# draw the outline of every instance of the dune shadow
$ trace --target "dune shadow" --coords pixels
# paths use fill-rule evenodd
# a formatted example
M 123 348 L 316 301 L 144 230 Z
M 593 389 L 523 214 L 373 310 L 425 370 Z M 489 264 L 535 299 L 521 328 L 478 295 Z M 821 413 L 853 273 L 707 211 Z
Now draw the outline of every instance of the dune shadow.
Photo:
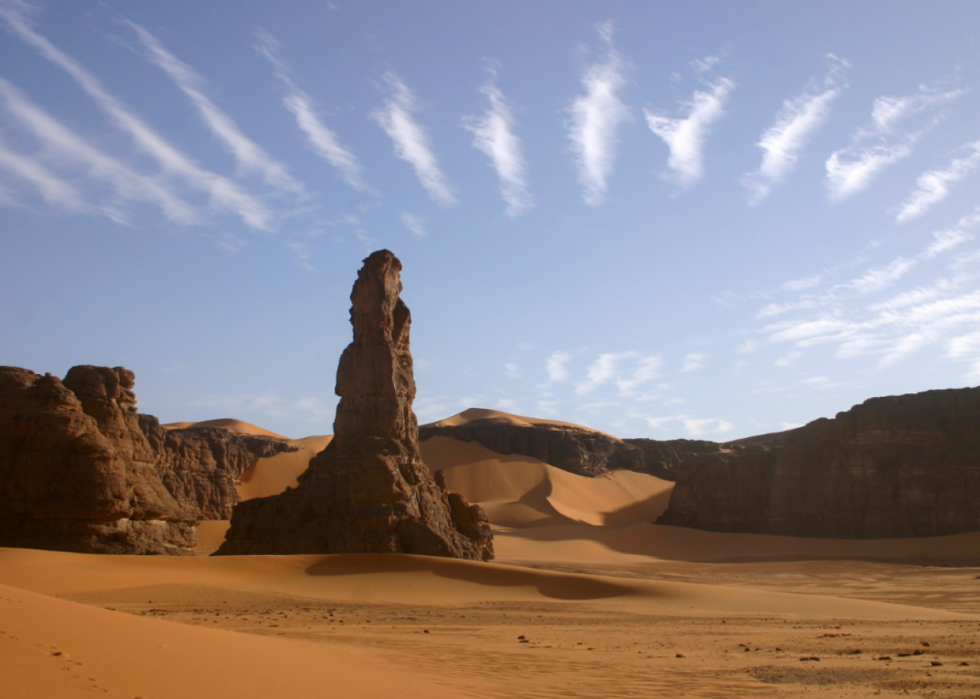
M 342 554 L 317 562 L 306 569 L 306 574 L 314 576 L 346 576 L 429 572 L 440 578 L 455 580 L 485 587 L 533 587 L 543 596 L 551 599 L 572 601 L 581 600 L 606 599 L 634 594 L 629 587 L 604 580 L 594 579 L 587 576 L 536 571 L 506 566 L 448 559 L 400 554 Z

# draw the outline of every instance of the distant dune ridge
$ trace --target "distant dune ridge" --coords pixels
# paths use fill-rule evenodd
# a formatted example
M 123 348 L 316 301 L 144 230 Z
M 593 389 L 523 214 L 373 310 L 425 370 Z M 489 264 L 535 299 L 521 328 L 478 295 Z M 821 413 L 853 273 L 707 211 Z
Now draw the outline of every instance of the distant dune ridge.
M 410 553 L 481 560 L 493 558 L 492 535 L 484 511 L 448 490 L 441 474 L 430 475 L 419 453 L 417 420 L 412 410 L 415 388 L 409 338 L 411 315 L 401 298 L 400 261 L 386 249 L 367 257 L 351 292 L 353 340 L 342 354 L 337 373 L 336 393 L 341 397 L 334 425 L 334 435 L 327 448 L 311 461 L 297 487 L 275 496 L 249 500 L 235 508 L 225 541 L 215 554 Z
M 602 432 L 565 422 L 519 416 L 491 410 L 472 408 L 454 416 L 420 427 L 420 439 L 424 441 L 435 436 L 449 437 L 466 442 L 474 441 L 498 453 L 529 456 L 571 473 L 592 476 L 621 469 L 645 473 L 667 480 L 674 480 L 678 469 L 707 453 L 718 452 L 722 447 L 715 442 L 683 439 L 664 441 L 645 439 L 621 439 Z

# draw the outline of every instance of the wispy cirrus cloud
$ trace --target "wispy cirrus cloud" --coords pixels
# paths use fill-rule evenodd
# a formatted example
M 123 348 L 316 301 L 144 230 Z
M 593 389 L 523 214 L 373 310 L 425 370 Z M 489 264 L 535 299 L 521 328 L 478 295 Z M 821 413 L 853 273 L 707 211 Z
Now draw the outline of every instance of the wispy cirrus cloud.
M 401 214 L 400 219 L 403 225 L 414 234 L 420 237 L 425 237 L 427 234 L 426 221 L 424 218 L 417 215 L 405 212 Z
M 671 415 L 645 418 L 649 426 L 657 430 L 666 430 L 679 423 L 689 436 L 696 438 L 712 435 L 722 436 L 731 432 L 735 427 L 733 423 L 719 418 L 696 418 L 686 414 Z
M 9 149 L 6 144 L 0 141 L 0 168 L 4 169 L 34 186 L 43 199 L 49 204 L 70 212 L 81 212 L 89 208 L 78 190 L 73 186 L 48 169 L 35 158 L 26 156 Z
M 722 76 L 712 82 L 701 76 L 707 90 L 696 90 L 689 100 L 680 102 L 680 116 L 668 116 L 660 110 L 643 109 L 650 130 L 665 142 L 670 152 L 667 164 L 671 171 L 662 175 L 665 179 L 673 181 L 683 188 L 689 187 L 702 178 L 704 169 L 703 164 L 704 146 L 712 125 L 725 115 L 725 107 L 735 87 L 734 81 Z M 694 62 L 695 71 L 700 75 L 706 74 L 718 64 L 718 60 L 709 61 L 702 59 Z
M 942 91 L 929 87 L 921 87 L 918 93 L 901 97 L 882 96 L 876 99 L 872 111 L 870 125 L 857 130 L 849 147 L 834 152 L 825 163 L 826 172 L 825 183 L 830 201 L 836 203 L 843 201 L 866 189 L 883 171 L 910 155 L 916 145 L 942 118 L 942 111 L 937 116 L 935 112 L 950 104 L 966 93 L 963 89 Z M 912 129 L 899 134 L 897 126 L 911 121 L 915 122 Z M 931 113 L 931 118 L 924 121 L 920 118 Z
M 599 386 L 619 376 L 618 366 L 619 360 L 639 356 L 633 351 L 614 353 L 602 353 L 589 367 L 587 371 L 586 380 L 578 384 L 575 389 L 575 393 L 579 395 L 587 395 Z
M 629 108 L 621 101 L 620 94 L 627 83 L 626 72 L 628 64 L 612 46 L 613 23 L 608 20 L 596 28 L 607 50 L 605 60 L 588 66 L 582 76 L 581 80 L 585 93 L 575 98 L 568 107 L 569 119 L 567 123 L 568 136 L 583 192 L 583 198 L 588 205 L 597 206 L 603 202 L 607 189 L 607 181 L 613 170 L 620 126 L 630 118 Z
M 197 71 L 171 54 L 156 37 L 140 25 L 130 21 L 124 21 L 135 33 L 147 51 L 148 59 L 163 71 L 190 100 L 199 112 L 204 123 L 216 138 L 224 144 L 233 155 L 240 170 L 259 173 L 268 184 L 278 189 L 300 195 L 306 194 L 304 186 L 289 174 L 285 166 L 267 153 L 258 145 L 244 134 L 232 118 L 215 104 L 205 93 L 206 81 Z
M 568 362 L 574 357 L 571 353 L 559 350 L 554 352 L 546 359 L 545 366 L 549 382 L 553 383 L 566 381 L 569 379 Z
M 921 174 L 917 180 L 915 189 L 899 208 L 895 218 L 898 223 L 903 223 L 925 214 L 928 210 L 948 196 L 949 186 L 971 174 L 980 166 L 980 140 L 965 144 L 961 149 L 969 152 L 964 158 L 955 158 L 943 170 L 930 170 Z
M 415 97 L 409 88 L 393 73 L 389 72 L 384 79 L 389 96 L 383 107 L 372 112 L 371 116 L 381 127 L 393 142 L 395 155 L 412 166 L 420 182 L 432 200 L 442 206 L 452 206 L 458 203 L 452 186 L 440 168 L 438 161 L 430 146 L 427 134 L 411 115 L 417 110 Z
M 645 356 L 638 359 L 636 368 L 628 377 L 617 380 L 616 384 L 621 397 L 629 397 L 633 396 L 636 389 L 640 386 L 654 380 L 660 376 L 663 363 L 662 357 L 658 356 Z
M 344 146 L 336 134 L 324 124 L 318 115 L 312 98 L 295 84 L 287 65 L 280 55 L 279 42 L 271 35 L 261 30 L 256 32 L 258 42 L 255 47 L 273 66 L 275 74 L 285 89 L 283 105 L 293 116 L 300 131 L 304 134 L 311 149 L 318 155 L 339 171 L 345 182 L 356 190 L 363 192 L 372 192 L 371 188 L 363 180 L 361 164 L 353 152 Z
M 972 229 L 980 225 L 979 209 L 963 218 L 951 229 L 935 231 L 932 242 L 916 255 L 899 257 L 886 264 L 873 267 L 847 282 L 835 285 L 820 293 L 803 293 L 798 299 L 768 305 L 756 317 L 769 319 L 782 314 L 786 319 L 766 324 L 760 331 L 771 344 L 789 344 L 791 349 L 776 360 L 777 366 L 784 367 L 799 362 L 806 350 L 822 345 L 835 347 L 834 356 L 843 360 L 864 356 L 876 357 L 878 367 L 888 367 L 929 347 L 949 348 L 946 357 L 970 361 L 972 367 L 980 368 L 980 353 L 975 356 L 963 349 L 966 337 L 980 324 L 980 294 L 975 289 L 980 276 L 980 249 L 948 256 L 954 249 L 973 238 Z M 932 275 L 932 280 L 909 288 L 893 290 L 914 269 L 921 275 Z
M 707 355 L 699 352 L 695 352 L 689 353 L 684 357 L 682 372 L 689 373 L 697 370 L 703 367 Z
M 128 135 L 139 148 L 156 161 L 166 174 L 181 177 L 186 184 L 206 194 L 213 209 L 228 211 L 240 217 L 248 227 L 260 230 L 272 230 L 272 213 L 260 201 L 243 190 L 232 180 L 200 167 L 188 156 L 173 146 L 117 98 L 107 92 L 100 81 L 79 63 L 35 30 L 33 26 L 32 8 L 19 0 L 6 0 L 0 7 L 0 16 L 10 32 L 35 49 L 46 59 L 66 72 L 80 89 L 87 94 L 100 109 L 107 114 L 116 127 Z
M 474 136 L 473 145 L 487 156 L 498 176 L 507 214 L 512 217 L 520 215 L 534 204 L 526 183 L 526 166 L 520 140 L 515 133 L 515 123 L 509 105 L 501 91 L 492 80 L 479 89 L 489 100 L 490 106 L 482 116 L 464 116 L 463 124 Z
M 185 225 L 199 222 L 199 217 L 194 208 L 157 179 L 135 171 L 125 164 L 90 145 L 88 141 L 66 127 L 33 102 L 16 87 L 0 77 L 0 96 L 7 111 L 38 140 L 41 150 L 30 155 L 31 161 L 39 166 L 49 160 L 52 167 L 82 167 L 90 183 L 100 182 L 110 186 L 111 192 L 108 202 L 97 192 L 76 192 L 66 198 L 63 192 L 58 198 L 61 206 L 67 206 L 75 210 L 101 213 L 116 221 L 126 220 L 122 207 L 129 202 L 144 201 L 158 206 L 169 220 Z M 79 207 L 79 197 L 85 198 L 89 203 Z M 49 195 L 58 194 L 57 189 L 49 189 Z
M 763 158 L 759 169 L 743 176 L 742 183 L 749 191 L 749 206 L 755 206 L 762 202 L 794 169 L 802 152 L 814 134 L 827 120 L 831 106 L 846 87 L 846 75 L 850 63 L 830 53 L 827 58 L 829 64 L 827 73 L 820 82 L 813 80 L 803 93 L 791 99 L 785 100 L 773 124 L 764 132 L 756 145 L 763 150 Z

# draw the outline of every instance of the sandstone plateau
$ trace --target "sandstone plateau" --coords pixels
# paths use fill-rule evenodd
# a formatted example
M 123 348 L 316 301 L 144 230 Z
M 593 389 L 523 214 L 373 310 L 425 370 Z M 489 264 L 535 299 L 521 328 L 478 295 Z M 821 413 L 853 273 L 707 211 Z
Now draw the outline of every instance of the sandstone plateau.
M 123 368 L 75 366 L 62 381 L 50 375 L 41 376 L 23 368 L 0 367 L 0 545 L 97 553 L 189 553 L 196 542 L 195 513 L 177 502 L 163 484 L 155 468 L 156 455 L 140 429 L 136 415 L 133 373 Z
M 760 533 L 805 537 L 861 539 L 870 538 L 924 537 L 980 531 L 980 388 L 965 388 L 870 399 L 831 419 L 822 418 L 786 433 L 742 440 L 729 446 L 736 448 L 689 465 L 680 471 L 668 508 L 657 523 L 724 532 Z
M 98 553 L 190 555 L 197 539 L 196 523 L 203 520 L 228 518 L 239 498 L 234 486 L 239 476 L 259 458 L 296 449 L 284 442 L 263 437 L 234 435 L 223 429 L 205 428 L 165 430 L 154 416 L 137 414 L 133 372 L 121 367 L 75 366 L 62 381 L 50 375 L 41 376 L 23 368 L 0 367 L 0 545 Z
M 401 298 L 400 263 L 390 251 L 382 250 L 369 255 L 359 273 L 351 294 L 353 341 L 342 353 L 337 373 L 336 392 L 340 399 L 334 424 L 334 437 L 326 449 L 313 459 L 296 488 L 275 496 L 246 501 L 235 507 L 226 540 L 215 554 L 382 553 L 410 553 L 489 561 L 493 556 L 491 529 L 481 508 L 466 502 L 460 495 L 448 492 L 439 472 L 432 478 L 419 453 L 417 420 L 412 410 L 415 388 L 409 342 L 410 312 Z

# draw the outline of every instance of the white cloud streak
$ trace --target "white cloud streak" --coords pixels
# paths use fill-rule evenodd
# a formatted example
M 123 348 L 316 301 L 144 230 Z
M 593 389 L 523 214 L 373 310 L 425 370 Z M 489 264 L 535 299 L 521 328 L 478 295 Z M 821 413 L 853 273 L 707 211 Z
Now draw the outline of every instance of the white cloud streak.
M 695 352 L 686 355 L 683 363 L 682 372 L 689 373 L 702 368 L 707 355 Z
M 608 20 L 597 28 L 608 49 L 605 61 L 588 66 L 581 79 L 585 94 L 576 97 L 567 109 L 570 116 L 567 126 L 573 157 L 577 167 L 584 200 L 589 206 L 598 206 L 603 202 L 607 189 L 607 181 L 613 170 L 618 139 L 617 133 L 620 126 L 630 118 L 629 108 L 621 101 L 620 94 L 627 83 L 625 75 L 627 64 L 613 48 L 611 41 L 612 24 Z
M 113 201 L 107 205 L 90 207 L 99 210 L 114 220 L 125 219 L 118 207 L 125 201 L 145 201 L 157 205 L 169 220 L 184 225 L 196 223 L 200 220 L 193 208 L 156 179 L 139 173 L 97 149 L 49 115 L 9 82 L 0 77 L 0 97 L 8 111 L 37 138 L 43 147 L 41 152 L 31 156 L 36 162 L 47 157 L 60 164 L 73 163 L 84 167 L 88 176 L 110 185 L 113 190 Z
M 359 192 L 371 192 L 370 187 L 363 182 L 362 168 L 358 159 L 349 149 L 344 146 L 336 134 L 324 124 L 317 114 L 312 98 L 297 86 L 293 80 L 287 65 L 279 54 L 279 45 L 275 38 L 262 30 L 256 33 L 259 41 L 255 48 L 272 64 L 275 73 L 285 89 L 283 105 L 293 116 L 299 129 L 304 135 L 311 150 L 338 170 L 346 183 Z
M 637 357 L 638 353 L 632 351 L 616 353 L 601 353 L 587 371 L 586 380 L 578 384 L 575 389 L 577 395 L 587 395 L 599 386 L 619 377 L 618 362 L 623 359 Z
M 964 89 L 940 92 L 924 87 L 918 93 L 902 97 L 883 96 L 876 99 L 873 107 L 870 127 L 858 129 L 849 147 L 834 152 L 825 163 L 826 174 L 825 183 L 830 201 L 836 203 L 846 200 L 867 188 L 883 171 L 910 155 L 920 139 L 937 124 L 942 117 L 941 113 L 924 124 L 919 123 L 917 128 L 896 137 L 896 129 L 898 125 L 924 113 L 933 112 L 951 103 L 966 93 Z
M 669 117 L 658 111 L 648 109 L 644 110 L 648 126 L 669 148 L 668 166 L 673 172 L 664 174 L 665 179 L 673 180 L 683 188 L 689 187 L 702 178 L 704 170 L 703 161 L 704 146 L 712 125 L 725 115 L 725 106 L 736 85 L 732 80 L 723 77 L 708 85 L 708 91 L 695 90 L 690 100 L 681 102 L 682 117 Z
M 128 108 L 125 104 L 105 90 L 100 81 L 85 69 L 76 61 L 34 30 L 25 3 L 8 1 L 0 6 L 0 17 L 16 36 L 33 47 L 46 59 L 66 72 L 74 81 L 110 118 L 117 127 L 131 138 L 136 145 L 155 160 L 166 173 L 182 177 L 189 185 L 208 194 L 212 208 L 231 212 L 237 215 L 251 228 L 262 230 L 272 230 L 272 215 L 266 207 L 230 180 L 200 167 L 188 156 L 174 147 Z
M 400 219 L 404 226 L 414 234 L 420 237 L 424 237 L 427 235 L 426 220 L 419 216 L 406 212 L 401 214 Z
M 617 380 L 617 386 L 620 396 L 625 397 L 633 396 L 636 388 L 659 377 L 663 361 L 660 356 L 647 356 L 638 358 L 637 367 L 629 378 Z M 621 356 L 631 356 L 631 352 Z
M 571 353 L 559 350 L 554 352 L 546 359 L 545 366 L 548 376 L 549 382 L 562 382 L 569 380 L 569 374 L 567 364 L 574 357 Z
M 271 156 L 245 135 L 231 117 L 214 104 L 204 92 L 206 81 L 197 71 L 171 54 L 158 39 L 143 27 L 131 21 L 126 21 L 148 52 L 148 59 L 163 71 L 190 100 L 199 112 L 202 120 L 215 137 L 225 145 L 234 157 L 240 170 L 258 172 L 269 185 L 281 190 L 299 195 L 305 195 L 305 187 L 290 175 L 284 165 Z
M 480 88 L 480 92 L 487 96 L 490 102 L 490 108 L 481 116 L 466 116 L 463 121 L 464 127 L 474 135 L 473 146 L 482 152 L 489 158 L 500 182 L 501 193 L 506 205 L 507 216 L 515 217 L 523 213 L 533 205 L 533 200 L 527 188 L 525 172 L 526 168 L 521 143 L 514 131 L 515 122 L 508 104 L 502 93 L 492 81 Z
M 948 196 L 949 186 L 971 174 L 980 166 L 980 140 L 963 145 L 963 150 L 973 151 L 965 157 L 953 159 L 945 169 L 926 171 L 919 176 L 914 190 L 900 207 L 896 217 L 897 223 L 904 223 L 925 214 L 928 210 Z
M 412 166 L 420 182 L 432 200 L 442 206 L 449 207 L 458 203 L 453 188 L 440 168 L 438 161 L 429 144 L 428 136 L 412 115 L 416 108 L 415 98 L 407 86 L 393 73 L 389 73 L 385 78 L 390 97 L 381 109 L 375 110 L 371 116 L 381 127 L 393 142 L 395 155 Z
M 828 58 L 829 69 L 821 84 L 811 81 L 805 92 L 791 99 L 785 100 L 773 124 L 762 135 L 757 145 L 763 152 L 763 158 L 759 170 L 744 175 L 741 182 L 749 191 L 749 206 L 755 206 L 762 202 L 795 168 L 801 153 L 817 130 L 826 122 L 832 105 L 846 87 L 846 73 L 850 65 L 847 61 L 830 54 Z
M 56 206 L 70 212 L 77 212 L 84 211 L 88 208 L 78 190 L 70 184 L 57 176 L 34 158 L 24 156 L 9 149 L 4 143 L 0 140 L 0 167 L 33 185 L 44 200 L 50 205 Z

